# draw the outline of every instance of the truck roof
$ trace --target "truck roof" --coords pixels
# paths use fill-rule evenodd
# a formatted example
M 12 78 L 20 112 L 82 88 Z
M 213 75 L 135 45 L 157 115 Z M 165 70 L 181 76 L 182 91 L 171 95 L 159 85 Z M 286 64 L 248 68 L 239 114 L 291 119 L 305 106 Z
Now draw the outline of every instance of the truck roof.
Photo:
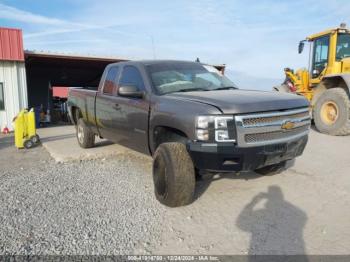
M 177 60 L 143 60 L 139 61 L 139 62 L 145 65 L 159 64 L 176 63 L 195 63 L 197 62 L 193 61 Z
M 176 63 L 197 63 L 194 61 L 176 60 L 131 60 L 129 61 L 125 61 L 114 63 L 117 64 L 125 63 L 130 64 L 139 64 L 148 65 L 159 64 Z
M 163 64 L 185 63 L 198 63 L 204 65 L 209 65 L 209 64 L 192 61 L 180 60 L 172 60 L 168 59 L 170 60 L 142 60 L 126 61 L 114 63 L 115 64 L 138 64 L 146 66 L 148 65 Z M 223 72 L 226 66 L 225 64 L 219 64 L 217 65 L 210 65 Z

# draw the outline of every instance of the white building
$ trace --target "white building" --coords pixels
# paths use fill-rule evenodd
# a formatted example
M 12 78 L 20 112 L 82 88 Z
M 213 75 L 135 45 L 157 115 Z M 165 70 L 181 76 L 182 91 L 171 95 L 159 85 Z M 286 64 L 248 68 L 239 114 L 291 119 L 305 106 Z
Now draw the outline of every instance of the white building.
M 13 129 L 12 122 L 13 118 L 17 115 L 20 110 L 28 106 L 27 89 L 25 68 L 22 35 L 21 30 L 16 29 L 0 28 L 0 131 L 7 127 L 11 130 Z

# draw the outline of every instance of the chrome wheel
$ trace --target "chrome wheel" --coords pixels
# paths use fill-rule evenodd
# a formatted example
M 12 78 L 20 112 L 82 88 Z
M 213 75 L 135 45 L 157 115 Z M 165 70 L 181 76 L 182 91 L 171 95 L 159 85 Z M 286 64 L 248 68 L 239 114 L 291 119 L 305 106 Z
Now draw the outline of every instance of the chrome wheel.
M 83 144 L 84 142 L 84 131 L 83 127 L 79 125 L 77 128 L 77 133 L 78 139 L 80 144 Z

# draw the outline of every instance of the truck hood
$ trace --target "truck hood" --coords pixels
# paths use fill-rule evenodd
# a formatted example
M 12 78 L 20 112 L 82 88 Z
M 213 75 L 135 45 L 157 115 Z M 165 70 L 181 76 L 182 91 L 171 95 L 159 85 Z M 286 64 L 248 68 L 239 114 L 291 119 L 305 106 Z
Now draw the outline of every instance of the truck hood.
M 250 90 L 242 90 L 236 89 L 234 90 L 201 91 L 181 93 L 176 93 L 168 94 L 167 96 L 179 99 L 183 99 L 195 102 L 198 102 L 211 105 L 219 109 L 226 114 L 237 114 L 279 110 L 303 107 L 307 107 L 309 104 L 305 98 L 294 94 L 287 94 L 275 92 L 258 91 Z

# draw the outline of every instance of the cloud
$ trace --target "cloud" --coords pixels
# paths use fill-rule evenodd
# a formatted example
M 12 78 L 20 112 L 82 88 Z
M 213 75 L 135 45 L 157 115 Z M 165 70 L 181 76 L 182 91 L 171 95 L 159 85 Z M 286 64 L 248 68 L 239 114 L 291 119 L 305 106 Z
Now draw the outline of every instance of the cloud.
M 31 12 L 22 10 L 17 8 L 0 3 L 0 18 L 13 21 L 26 23 L 27 24 L 32 24 L 44 27 L 50 29 L 40 30 L 39 32 L 29 33 L 25 33 L 24 36 L 26 38 L 38 37 L 43 36 L 82 31 L 84 30 L 88 30 L 92 28 L 96 28 L 96 26 L 92 26 L 87 24 L 77 23 L 66 20 L 59 19 L 45 16 L 36 14 Z
M 41 30 L 38 32 L 29 33 L 25 33 L 23 37 L 27 38 L 42 37 L 52 35 L 62 34 L 67 33 L 80 32 L 86 30 L 94 30 L 106 28 L 116 25 L 96 25 L 84 23 L 80 23 L 45 16 L 26 11 L 10 6 L 0 3 L 0 18 L 19 22 L 23 22 L 27 24 L 36 24 L 44 26 L 50 29 L 46 30 Z
M 228 2 L 226 0 L 222 1 L 210 0 L 204 0 L 200 1 L 187 1 L 184 7 L 188 12 L 194 22 L 198 24 L 206 24 L 210 23 L 212 25 L 224 25 L 222 24 L 231 25 L 237 25 L 240 23 L 240 19 L 238 17 L 237 13 L 235 10 L 236 1 L 232 1 Z
M 65 25 L 69 24 L 65 21 L 60 19 L 52 18 L 40 15 L 35 14 L 27 11 L 25 11 L 3 4 L 0 3 L 0 18 L 27 23 L 41 24 L 48 25 L 53 25 L 58 26 Z
M 64 29 L 54 29 L 42 31 L 31 33 L 26 33 L 25 36 L 26 39 L 32 38 L 43 37 L 53 35 L 63 34 L 70 33 L 75 33 L 84 31 L 95 30 L 103 29 L 108 30 L 113 27 L 118 26 L 113 24 L 109 25 L 98 25 L 94 26 L 88 25 L 82 25 L 82 27 L 79 23 L 80 26 L 75 25 L 75 26 Z M 113 32 L 117 32 L 120 34 L 128 35 L 129 36 L 133 36 L 133 34 L 126 33 L 122 31 L 114 30 L 113 31 Z
M 61 52 L 98 53 L 131 58 L 135 57 L 144 59 L 153 57 L 151 37 L 154 38 L 157 59 L 167 58 L 193 60 L 198 56 L 202 61 L 215 64 L 227 63 L 228 69 L 248 73 L 240 79 L 260 78 L 256 82 L 266 86 L 277 79 L 283 78 L 283 67 L 299 68 L 307 66 L 307 48 L 302 55 L 297 55 L 297 43 L 308 35 L 335 26 L 344 21 L 349 23 L 347 14 L 350 10 L 350 4 L 343 0 L 328 1 L 324 0 L 303 0 L 285 1 L 263 0 L 253 2 L 234 0 L 190 0 L 165 1 L 157 0 L 142 1 L 88 0 L 75 0 L 67 15 L 53 16 L 67 12 L 67 5 L 57 0 L 54 6 L 51 1 L 37 0 L 43 10 L 48 9 L 50 15 L 37 14 L 35 8 L 28 5 L 25 12 L 18 1 L 7 1 L 8 5 L 0 4 L 0 18 L 13 22 L 24 29 L 26 48 L 48 50 Z

